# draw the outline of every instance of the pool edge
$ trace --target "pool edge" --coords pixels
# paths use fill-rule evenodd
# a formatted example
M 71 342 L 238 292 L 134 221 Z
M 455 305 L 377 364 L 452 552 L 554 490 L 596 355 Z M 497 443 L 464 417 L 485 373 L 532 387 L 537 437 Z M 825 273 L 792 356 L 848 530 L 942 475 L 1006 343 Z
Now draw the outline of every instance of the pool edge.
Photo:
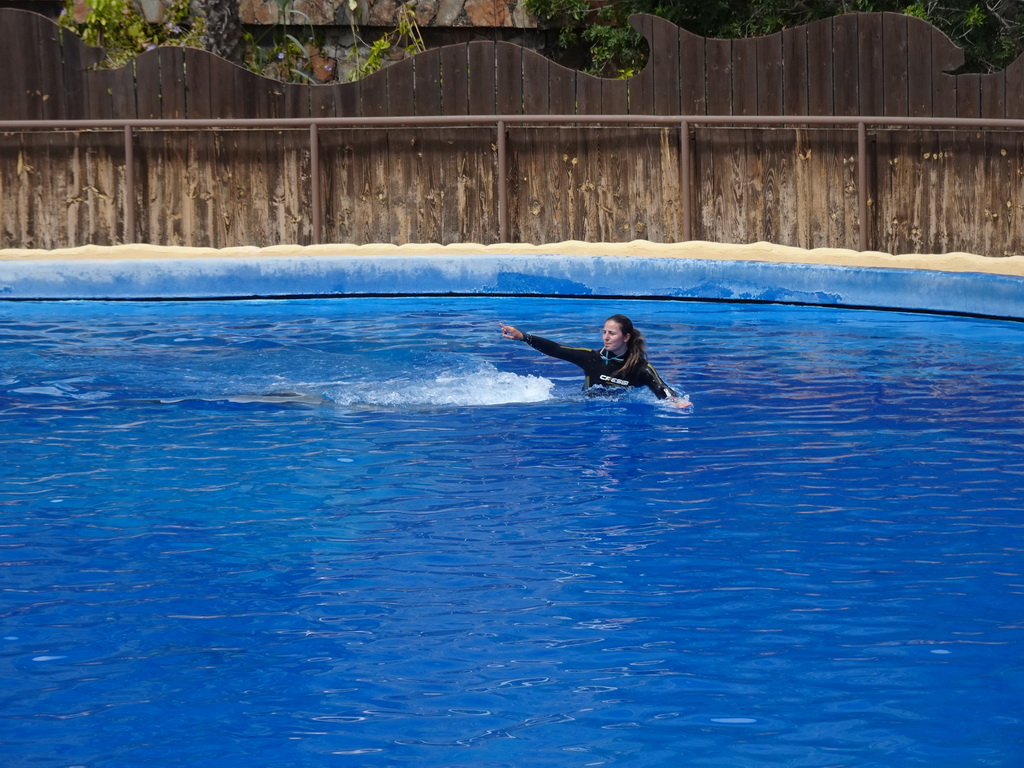
M 970 270 L 973 265 L 997 262 L 1014 270 L 1017 257 L 979 262 L 959 255 L 946 256 L 965 270 L 891 266 L 908 262 L 878 254 L 864 254 L 863 264 L 851 263 L 850 252 L 840 252 L 829 264 L 819 252 L 788 249 L 766 251 L 758 245 L 723 249 L 671 247 L 669 258 L 657 249 L 617 251 L 594 245 L 592 255 L 531 246 L 531 252 L 505 253 L 490 246 L 437 249 L 410 253 L 398 247 L 360 248 L 358 253 L 324 246 L 302 249 L 297 256 L 284 249 L 235 249 L 228 251 L 163 249 L 155 257 L 151 250 L 122 246 L 106 249 L 91 247 L 71 258 L 56 258 L 57 251 L 38 257 L 0 258 L 0 300 L 127 300 L 420 295 L 517 295 L 652 298 L 798 304 L 938 312 L 1024 320 L 1024 275 Z M 707 251 L 709 257 L 684 256 Z

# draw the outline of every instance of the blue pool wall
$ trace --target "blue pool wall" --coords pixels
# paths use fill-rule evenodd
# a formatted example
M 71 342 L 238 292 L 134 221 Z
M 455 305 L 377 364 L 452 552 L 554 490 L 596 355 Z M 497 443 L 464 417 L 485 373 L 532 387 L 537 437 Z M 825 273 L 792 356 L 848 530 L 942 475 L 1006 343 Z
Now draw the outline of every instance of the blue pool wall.
M 592 297 L 637 297 L 785 303 L 958 313 L 1012 319 L 1024 319 L 1024 277 L 984 273 L 765 261 L 625 256 L 603 256 L 462 254 L 458 255 L 400 255 L 149 258 L 100 258 L 0 260 L 0 300 L 115 300 L 420 295 L 527 295 Z

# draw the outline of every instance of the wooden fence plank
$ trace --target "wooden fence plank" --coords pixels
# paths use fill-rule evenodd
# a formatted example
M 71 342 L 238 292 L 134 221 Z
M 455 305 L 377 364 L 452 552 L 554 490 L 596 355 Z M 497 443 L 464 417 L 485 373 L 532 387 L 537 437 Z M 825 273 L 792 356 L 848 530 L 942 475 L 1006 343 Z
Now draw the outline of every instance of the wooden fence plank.
M 886 13 L 882 15 L 882 86 L 881 115 L 908 116 L 909 110 L 908 74 L 910 70 L 910 58 L 908 54 L 909 37 L 908 32 L 907 17 L 899 14 Z
M 1008 119 L 1024 119 L 1024 55 L 1022 55 L 1006 69 L 1006 115 Z
M 436 161 L 447 148 L 447 137 L 440 129 L 429 131 L 419 131 L 412 169 L 415 175 L 411 182 L 416 187 L 418 197 L 416 237 L 418 242 L 429 242 L 444 243 L 449 237 L 444 228 L 443 208 L 450 203 L 445 185 L 444 163 Z
M 981 117 L 981 76 L 977 74 L 965 74 L 956 76 L 956 116 L 966 118 Z
M 135 58 L 136 111 L 139 117 L 149 119 L 162 119 L 162 107 L 161 103 L 162 95 L 160 65 L 158 50 L 150 50 Z
M 908 116 L 917 117 L 932 115 L 934 90 L 933 79 L 933 59 L 932 52 L 933 28 L 917 19 L 907 19 L 907 76 Z
M 38 89 L 38 73 L 32 65 L 33 57 L 39 54 L 29 47 L 33 42 L 19 25 L 16 34 L 0 43 L 0 70 L 11 87 L 4 88 L 0 102 L 0 114 L 4 119 L 17 120 L 31 119 L 32 115 L 29 105 L 33 98 L 30 93 Z M 0 23 L 10 19 L 10 11 L 0 8 Z M 16 21 L 21 22 L 21 18 L 13 17 Z
M 1006 170 L 1011 182 L 1006 188 L 1007 228 L 1011 235 L 1003 246 L 1003 255 L 1024 255 L 1024 185 L 1020 182 L 1024 175 L 1024 133 L 1007 135 L 1007 161 L 1010 167 Z M 967 238 L 967 249 L 973 250 L 973 240 Z
M 133 238 L 141 242 L 157 242 L 173 246 L 210 245 L 210 241 L 195 243 L 194 238 L 205 230 L 194 215 L 197 205 L 197 186 L 201 177 L 208 175 L 189 161 L 194 142 L 209 141 L 209 136 L 194 132 L 158 131 L 142 131 L 135 136 L 136 174 L 133 181 L 137 192 L 135 199 L 139 230 Z
M 440 50 L 441 60 L 442 114 L 447 115 L 463 115 L 468 114 L 468 50 L 465 44 L 446 46 Z
M 251 89 L 246 87 L 248 83 L 237 77 L 236 68 L 225 60 L 218 57 L 209 57 L 209 80 L 208 87 L 210 91 L 211 104 L 218 115 L 228 118 L 243 118 L 248 116 L 249 110 L 248 98 L 252 93 Z
M 850 116 L 858 114 L 861 102 L 861 84 L 859 80 L 860 67 L 859 32 L 859 17 L 855 15 L 843 15 L 832 18 L 833 48 L 832 52 L 833 70 L 833 91 L 834 115 Z
M 513 144 L 518 174 L 516 192 L 518 199 L 516 228 L 525 242 L 543 243 L 549 234 L 562 240 L 577 238 L 582 230 L 585 217 L 578 214 L 577 197 L 586 174 L 587 157 L 580 161 L 579 129 L 563 128 L 553 131 L 540 128 L 529 127 L 515 130 Z
M 333 86 L 334 92 L 334 101 L 335 115 L 339 117 L 355 117 L 362 116 L 362 104 L 361 87 L 360 83 L 356 82 Z
M 961 222 L 963 226 L 975 232 L 983 232 L 991 222 L 992 207 L 981 203 L 985 196 L 984 186 L 988 180 L 988 168 L 983 152 L 978 151 L 984 147 L 984 136 L 971 131 L 957 131 L 954 135 L 954 150 L 944 160 L 948 165 L 947 178 L 955 183 L 958 192 L 953 198 L 953 205 L 949 213 L 951 220 Z M 959 235 L 955 229 L 950 232 L 953 247 L 959 244 Z M 982 242 L 989 239 L 986 235 L 982 235 Z
M 561 154 L 553 160 L 559 176 L 563 179 L 564 217 L 562 230 L 566 240 L 586 240 L 588 205 L 592 200 L 586 181 L 588 177 L 589 146 L 583 129 L 567 127 L 558 132 Z
M 441 66 L 441 57 L 439 49 L 431 49 L 415 57 L 414 62 L 415 86 L 415 103 L 414 107 L 416 115 L 442 115 Z
M 588 127 L 568 129 L 573 147 L 573 155 L 576 159 L 574 170 L 576 175 L 574 191 L 576 202 L 570 235 L 572 239 L 587 242 L 593 242 L 597 236 L 598 212 L 596 175 L 598 171 L 600 155 L 600 130 L 594 130 Z
M 355 243 L 392 242 L 388 207 L 390 203 L 387 171 L 388 165 L 388 149 L 386 137 L 382 131 L 345 129 L 325 132 L 321 155 L 324 166 L 325 237 L 328 242 L 350 242 Z
M 24 73 L 24 67 L 32 71 L 36 87 L 28 93 L 28 118 L 50 120 L 65 119 L 67 114 L 64 96 L 67 92 L 61 56 L 60 29 L 46 18 L 32 14 L 33 17 L 29 33 L 22 41 L 24 46 L 19 54 L 26 58 L 13 71 L 17 73 Z
M 957 116 L 957 76 L 952 74 L 962 66 L 965 60 L 963 51 L 952 44 L 947 37 L 936 29 L 930 28 L 932 43 L 931 48 L 932 80 L 932 116 L 953 117 Z
M 510 43 L 499 42 L 496 47 L 496 88 L 497 114 L 521 114 L 524 110 L 524 88 L 523 79 L 524 71 L 523 64 L 524 48 Z
M 210 87 L 210 68 L 212 57 L 205 53 L 194 49 L 185 49 L 184 54 L 184 65 L 189 75 L 186 85 L 185 97 L 186 105 L 186 112 L 189 119 L 208 119 L 216 116 L 216 111 Z
M 980 140 L 983 144 L 981 154 L 985 175 L 976 188 L 979 199 L 976 207 L 981 218 L 977 232 L 983 236 L 981 251 L 1000 256 L 1014 255 L 1014 243 L 1019 246 L 1022 240 L 1021 215 L 1024 204 L 1024 158 L 1018 151 L 1020 137 L 1008 132 L 991 132 L 984 135 Z
M 587 115 L 598 115 L 605 114 L 602 97 L 603 87 L 603 79 L 586 74 L 580 73 L 576 83 L 576 110 L 578 114 Z
M 644 177 L 657 183 L 648 185 L 648 195 L 637 198 L 637 236 L 657 242 L 677 242 L 682 240 L 682 191 L 679 170 L 679 157 L 680 145 L 678 129 L 671 127 L 662 127 L 646 132 L 649 136 L 646 156 L 648 160 L 646 168 L 639 165 L 634 169 L 634 184 L 641 188 Z M 638 222 L 643 222 L 642 232 Z
M 471 242 L 490 243 L 498 240 L 496 157 L 493 146 L 494 134 L 489 128 L 460 128 L 453 137 L 448 137 L 451 144 L 451 161 L 444 166 L 450 179 L 447 189 L 454 205 L 446 205 L 443 210 L 442 221 L 445 233 L 443 240 L 450 242 Z M 429 242 L 419 238 L 417 242 Z
M 549 67 L 552 63 L 546 58 L 532 51 L 524 50 L 522 60 L 522 81 L 523 85 L 522 100 L 523 105 L 522 112 L 528 114 L 549 114 L 549 96 L 548 92 L 549 74 Z
M 731 87 L 733 104 L 731 114 L 738 115 L 756 115 L 758 104 L 758 81 L 756 40 L 750 39 L 732 40 Z
M 307 87 L 303 84 L 281 84 L 287 86 L 283 89 L 284 93 L 280 117 L 297 118 L 306 118 L 312 116 L 313 93 L 328 91 L 332 88 L 328 85 L 318 85 L 311 87 Z
M 87 119 L 99 120 L 110 119 L 114 117 L 111 95 L 113 86 L 116 82 L 116 74 L 110 70 L 96 70 L 84 73 L 83 82 L 84 100 L 86 111 Z
M 654 65 L 655 53 L 651 44 L 654 34 L 653 30 L 655 25 L 654 17 L 645 14 L 631 17 L 631 24 L 644 38 L 643 46 L 647 49 L 646 63 L 642 69 L 626 81 L 628 90 L 628 106 L 630 114 L 649 115 L 656 114 L 655 95 L 655 69 Z
M 1006 119 L 1006 70 L 998 72 L 980 76 L 979 80 L 980 92 L 980 101 L 979 105 L 981 117 L 988 119 Z
M 772 242 L 778 242 L 785 237 L 784 231 L 787 227 L 786 217 L 781 213 L 786 204 L 781 195 L 781 184 L 786 175 L 780 168 L 781 155 L 776 150 L 781 137 L 777 131 L 751 130 L 752 138 L 749 142 L 755 152 L 754 159 L 760 170 L 761 181 L 757 204 L 754 209 L 758 216 L 753 223 L 757 231 L 763 235 L 763 239 Z
M 743 242 L 746 235 L 742 222 L 737 221 L 735 215 L 737 191 L 729 186 L 735 178 L 735 162 L 734 158 L 738 156 L 736 144 L 738 134 L 735 130 L 720 128 L 701 128 L 696 131 L 698 148 L 695 154 L 697 160 L 700 233 L 698 239 L 708 239 L 719 242 Z
M 372 74 L 358 82 L 360 98 L 360 112 L 361 116 L 376 117 L 388 116 L 388 98 L 387 73 L 384 69 Z
M 590 144 L 593 154 L 589 179 L 593 185 L 591 215 L 588 219 L 594 242 L 615 242 L 630 239 L 629 195 L 626 190 L 626 180 L 632 160 L 627 151 L 633 140 L 634 133 L 628 128 L 617 127 L 597 131 L 590 136 Z
M 900 14 L 886 13 L 882 15 L 881 66 L 881 115 L 906 116 L 910 111 L 910 96 L 908 80 L 912 58 L 923 58 L 918 51 L 911 57 L 909 52 L 910 38 L 908 17 Z M 890 158 L 895 153 L 892 145 L 895 135 L 892 131 L 878 130 L 869 135 L 869 147 L 871 158 L 868 162 L 869 182 L 867 197 L 869 220 L 867 224 L 868 248 L 878 248 L 885 220 L 879 201 L 890 201 L 892 194 L 892 176 L 888 167 L 881 164 L 881 158 Z M 930 40 L 926 40 L 927 50 L 930 51 Z
M 728 115 L 733 114 L 733 108 L 731 90 L 732 70 L 732 41 L 726 40 L 714 40 L 710 39 L 706 41 L 707 63 L 707 103 L 708 113 L 714 115 Z
M 387 90 L 386 94 L 387 114 L 393 116 L 403 116 L 415 114 L 415 75 L 413 61 L 408 59 L 385 68 Z
M 859 230 L 857 197 L 856 130 L 823 130 L 815 137 L 820 146 L 822 176 L 819 182 L 823 206 L 821 222 L 824 226 L 817 232 L 816 246 L 834 246 L 838 243 L 857 243 Z
M 832 19 L 812 23 L 807 26 L 807 54 L 808 114 L 816 116 L 835 115 L 834 87 L 835 77 L 833 55 L 833 36 Z
M 548 111 L 552 114 L 576 114 L 577 110 L 576 99 L 576 84 L 577 72 L 550 61 L 549 66 L 548 89 Z
M 859 86 L 858 91 L 859 99 L 855 114 L 884 114 L 885 56 L 883 50 L 883 15 L 879 13 L 867 13 L 856 15 L 857 26 L 855 32 L 854 48 L 857 52 L 857 70 L 855 76 Z
M 96 65 L 102 58 L 102 49 L 86 46 L 79 37 L 62 28 L 59 33 L 60 47 L 62 59 L 66 106 L 65 115 L 70 118 L 89 115 L 84 80 L 87 69 Z M 3 55 L 6 45 L 0 45 L 0 72 L 10 73 L 15 71 L 3 62 Z M 0 29 L 3 29 L 4 20 L 0 16 Z M 33 55 L 45 55 L 45 52 L 37 51 Z M 3 111 L 3 107 L 0 103 L 0 115 Z
M 615 115 L 624 115 L 629 113 L 629 100 L 628 81 L 620 79 L 609 80 L 607 79 L 602 81 L 602 103 L 604 114 Z
M 160 75 L 161 113 L 165 119 L 181 119 L 186 116 L 184 50 L 178 47 L 163 47 L 158 49 L 158 55 Z
M 802 128 L 794 131 L 791 160 L 791 170 L 783 193 L 792 207 L 792 229 L 789 240 L 782 241 L 800 247 L 809 248 L 815 242 L 814 231 L 820 224 L 819 197 L 816 193 L 818 188 L 818 177 L 815 171 L 820 161 L 821 152 L 819 147 L 815 145 L 814 138 L 818 132 L 810 129 Z
M 268 86 L 264 96 L 265 112 L 266 116 L 274 119 L 291 117 L 293 114 L 290 110 L 297 100 L 289 95 L 294 93 L 296 88 L 302 88 L 308 96 L 309 89 L 292 83 L 274 83 Z
M 783 64 L 783 37 L 781 32 L 756 39 L 757 103 L 757 115 L 779 115 L 784 114 Z
M 496 43 L 489 41 L 476 41 L 469 44 L 468 49 L 469 83 L 469 113 L 491 115 L 496 113 Z
M 137 104 L 137 90 L 134 69 L 134 61 L 123 67 L 111 71 L 113 84 L 110 90 L 112 109 L 114 118 L 131 119 L 138 117 Z
M 55 226 L 45 226 L 46 220 L 40 224 L 34 220 L 32 207 L 36 196 L 48 203 L 39 192 L 44 188 L 44 182 L 36 183 L 36 179 L 45 180 L 45 189 L 52 190 L 55 185 L 47 173 L 48 168 L 41 163 L 44 153 L 40 146 L 49 137 L 36 133 L 1 133 L 0 138 L 0 193 L 3 204 L 0 208 L 0 243 L 3 247 L 34 248 L 56 247 L 52 243 L 41 241 L 40 235 L 51 234 L 54 241 L 61 242 L 67 237 L 66 229 Z
M 651 30 L 652 38 L 650 57 L 653 80 L 653 114 L 670 115 L 680 114 L 681 109 L 680 76 L 675 73 L 681 73 L 679 30 L 677 26 L 663 19 L 653 19 Z
M 338 99 L 342 86 L 334 85 L 323 85 L 309 89 L 303 89 L 303 92 L 308 94 L 309 116 L 314 117 L 333 117 L 338 116 Z M 352 111 L 349 116 L 358 115 L 358 96 L 355 88 L 346 88 L 345 91 L 352 94 Z M 301 105 L 296 104 L 294 117 L 302 116 Z
M 420 230 L 421 192 L 423 181 L 415 174 L 422 173 L 424 164 L 422 158 L 424 149 L 419 131 L 407 129 L 395 129 L 387 132 L 387 147 L 390 160 L 387 173 L 389 184 L 387 212 L 391 243 L 415 242 Z M 439 149 L 433 146 L 430 150 L 434 158 L 438 155 Z M 438 227 L 438 234 L 443 233 L 443 227 Z M 435 136 L 436 132 L 431 130 L 430 135 Z
M 693 115 L 707 115 L 705 38 L 693 34 L 680 29 L 677 36 L 680 64 L 679 70 L 680 88 L 680 110 L 682 114 Z
M 783 115 L 808 115 L 808 67 L 807 28 L 803 26 L 782 31 L 782 43 L 783 55 L 782 67 Z
M 82 134 L 52 135 L 49 149 L 50 159 L 64 166 L 65 206 L 62 212 L 67 234 L 76 240 L 94 238 L 100 244 L 112 244 L 124 242 L 124 220 L 122 215 L 124 195 L 123 162 L 124 154 L 122 136 L 111 131 L 93 136 Z

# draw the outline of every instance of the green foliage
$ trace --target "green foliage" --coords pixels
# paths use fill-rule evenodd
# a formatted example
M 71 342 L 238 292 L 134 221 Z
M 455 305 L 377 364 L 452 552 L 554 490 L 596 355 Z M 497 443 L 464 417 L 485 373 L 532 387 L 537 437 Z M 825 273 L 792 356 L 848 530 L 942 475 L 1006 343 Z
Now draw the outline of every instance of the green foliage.
M 563 24 L 567 22 L 583 22 L 591 10 L 589 0 L 526 0 L 524 4 L 527 11 L 539 18 L 553 20 Z
M 250 32 L 243 33 L 243 40 L 245 51 L 244 64 L 249 70 L 268 77 L 285 81 L 295 80 L 313 82 L 311 58 L 319 49 L 312 37 L 305 45 L 294 35 L 279 27 L 274 27 L 267 33 L 258 38 Z
M 190 0 L 174 0 L 166 9 L 164 22 L 157 24 L 146 23 L 131 0 L 88 0 L 88 14 L 82 23 L 74 22 L 74 1 L 69 0 L 59 20 L 60 25 L 78 34 L 86 44 L 103 47 L 107 56 L 101 65 L 119 68 L 142 52 L 158 46 L 173 46 L 202 48 L 203 19 L 191 16 Z M 302 41 L 283 25 L 277 24 L 258 37 L 249 32 L 243 35 L 245 50 L 244 63 L 250 70 L 278 80 L 316 82 L 326 79 L 333 65 L 323 53 L 323 32 L 311 26 L 306 41 Z M 278 0 L 283 15 L 288 0 Z
M 630 27 L 592 26 L 584 30 L 583 37 L 590 45 L 591 66 L 587 70 L 594 74 L 610 77 L 630 77 L 643 68 L 647 55 L 647 42 Z
M 349 79 L 354 81 L 380 70 L 388 60 L 412 56 L 426 50 L 421 31 L 416 21 L 415 14 L 411 7 L 403 6 L 395 29 L 379 38 L 368 46 L 368 52 L 365 60 L 358 59 L 358 45 L 353 50 L 353 55 L 356 59 L 354 69 L 350 72 Z M 350 8 L 354 11 L 356 6 L 354 1 L 350 3 Z
M 276 0 L 279 7 L 278 19 L 297 15 L 305 20 L 303 40 L 292 30 L 298 29 L 298 25 L 288 26 L 279 22 L 255 35 L 250 32 L 243 32 L 244 64 L 249 70 L 270 78 L 288 82 L 302 82 L 315 83 L 333 79 L 335 62 L 329 59 L 324 51 L 324 31 L 314 26 L 307 15 L 294 9 L 289 9 L 289 0 Z
M 917 0 L 908 5 L 906 0 L 615 0 L 603 5 L 589 0 L 526 0 L 526 9 L 543 23 L 560 29 L 559 41 L 562 49 L 590 59 L 587 71 L 606 76 L 642 67 L 646 59 L 646 42 L 628 26 L 627 18 L 634 13 L 647 13 L 662 17 L 695 34 L 706 37 L 731 39 L 764 35 L 849 12 L 897 12 L 924 19 L 943 32 L 965 52 L 966 71 L 989 72 L 1005 68 L 1024 52 L 1024 3 L 1019 0 L 942 0 Z
M 965 26 L 970 29 L 976 29 L 981 27 L 985 24 L 986 18 L 985 10 L 984 12 L 979 5 L 974 5 L 968 10 L 964 20 Z
M 903 13 L 906 15 L 922 19 L 927 19 L 927 11 L 923 5 L 919 3 L 915 3 L 903 9 Z
M 105 64 L 112 67 L 122 66 L 143 51 L 159 46 L 201 47 L 202 24 L 191 21 L 189 0 L 174 0 L 165 10 L 165 20 L 158 24 L 150 24 L 139 14 L 131 0 L 89 0 L 89 10 L 84 22 L 75 22 L 73 0 L 68 0 L 59 20 L 59 25 L 74 32 L 88 45 L 103 47 L 106 55 Z

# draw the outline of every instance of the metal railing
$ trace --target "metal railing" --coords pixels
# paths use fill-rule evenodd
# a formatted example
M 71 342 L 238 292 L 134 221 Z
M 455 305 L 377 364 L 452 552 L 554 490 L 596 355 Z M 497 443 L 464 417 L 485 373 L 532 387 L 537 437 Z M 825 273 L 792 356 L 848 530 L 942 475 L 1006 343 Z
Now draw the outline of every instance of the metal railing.
M 543 125 L 652 126 L 678 128 L 680 147 L 679 175 L 682 200 L 682 232 L 684 241 L 691 239 L 693 218 L 691 129 L 698 126 L 767 127 L 812 127 L 857 128 L 858 207 L 859 219 L 858 250 L 865 251 L 868 246 L 868 176 L 867 147 L 868 129 L 914 128 L 991 130 L 995 129 L 1024 130 L 1024 119 L 999 119 L 873 116 L 786 116 L 684 115 L 662 116 L 621 115 L 500 115 L 249 119 L 134 119 L 90 120 L 0 120 L 0 133 L 42 130 L 84 131 L 102 129 L 123 131 L 126 182 L 125 225 L 126 242 L 131 242 L 136 234 L 134 134 L 139 130 L 204 129 L 308 129 L 311 173 L 311 226 L 313 243 L 320 243 L 322 234 L 322 196 L 320 178 L 319 129 L 324 128 L 408 128 L 493 126 L 496 133 L 499 237 L 500 242 L 508 242 L 507 176 L 508 169 L 507 130 L 509 126 Z

